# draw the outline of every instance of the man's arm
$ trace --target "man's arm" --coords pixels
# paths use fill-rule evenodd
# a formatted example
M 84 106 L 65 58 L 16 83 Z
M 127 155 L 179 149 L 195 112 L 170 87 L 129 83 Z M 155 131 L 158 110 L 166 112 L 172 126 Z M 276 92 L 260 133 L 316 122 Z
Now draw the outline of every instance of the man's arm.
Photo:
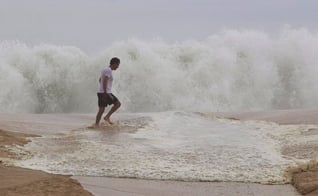
M 110 93 L 109 95 L 107 92 L 107 85 L 109 77 L 108 76 L 104 76 L 103 84 L 103 88 L 105 97 L 106 98 L 113 100 L 113 98 Z
M 104 76 L 103 83 L 103 88 L 105 95 L 107 92 L 107 86 L 108 80 L 108 76 Z

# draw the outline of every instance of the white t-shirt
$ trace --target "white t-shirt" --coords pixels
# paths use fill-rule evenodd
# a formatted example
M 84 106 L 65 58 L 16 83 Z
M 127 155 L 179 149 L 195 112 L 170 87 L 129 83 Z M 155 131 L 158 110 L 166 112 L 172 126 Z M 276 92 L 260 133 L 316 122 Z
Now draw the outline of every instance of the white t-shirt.
M 98 92 L 100 93 L 104 93 L 103 82 L 106 76 L 108 77 L 107 85 L 106 89 L 107 93 L 111 93 L 113 78 L 112 73 L 112 69 L 109 67 L 106 68 L 101 71 L 101 76 L 100 87 Z

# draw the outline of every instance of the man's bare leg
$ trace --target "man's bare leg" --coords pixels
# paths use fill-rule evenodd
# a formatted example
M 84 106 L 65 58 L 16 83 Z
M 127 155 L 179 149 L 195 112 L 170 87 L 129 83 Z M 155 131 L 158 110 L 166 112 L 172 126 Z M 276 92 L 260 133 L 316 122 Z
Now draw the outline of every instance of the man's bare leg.
M 104 120 L 110 124 L 112 124 L 114 123 L 110 121 L 110 117 L 121 105 L 121 104 L 118 100 L 111 109 L 106 115 L 104 118 Z
M 95 127 L 99 127 L 99 123 L 102 116 L 104 112 L 105 108 L 106 107 L 99 107 L 99 110 L 96 116 Z

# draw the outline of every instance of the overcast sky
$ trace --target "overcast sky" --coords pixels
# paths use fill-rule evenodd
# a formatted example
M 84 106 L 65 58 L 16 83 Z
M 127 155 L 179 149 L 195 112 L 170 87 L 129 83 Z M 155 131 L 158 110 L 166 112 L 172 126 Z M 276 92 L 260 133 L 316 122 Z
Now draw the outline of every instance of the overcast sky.
M 40 43 L 46 43 L 60 45 L 70 45 L 78 47 L 86 51 L 97 51 L 105 48 L 115 41 L 136 38 L 147 40 L 159 37 L 169 42 L 191 39 L 201 40 L 225 28 L 234 29 L 247 28 L 268 31 L 276 30 L 286 25 L 297 28 L 302 27 L 316 30 L 318 26 L 318 0 L 0 0 L 0 41 L 7 40 L 18 40 L 33 45 Z

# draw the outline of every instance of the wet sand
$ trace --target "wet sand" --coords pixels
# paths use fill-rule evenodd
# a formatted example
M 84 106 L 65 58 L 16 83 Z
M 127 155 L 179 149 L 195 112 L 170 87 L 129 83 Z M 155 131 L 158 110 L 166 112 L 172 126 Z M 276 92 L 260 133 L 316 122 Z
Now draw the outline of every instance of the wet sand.
M 18 196 L 22 195 L 27 196 L 41 196 L 39 195 L 54 196 L 58 195 L 61 196 L 77 196 L 81 195 L 86 196 L 93 195 L 85 190 L 83 188 L 79 182 L 67 176 L 50 174 L 40 171 L 25 169 L 24 168 L 12 167 L 0 165 L 0 195 L 4 196 L 8 195 L 12 196 L 16 195 Z
M 0 195 L 36 195 L 90 195 L 91 192 L 94 195 L 299 195 L 293 186 L 289 185 L 264 185 L 252 183 L 220 182 L 191 182 L 169 181 L 147 180 L 116 178 L 101 177 L 75 176 L 71 178 L 68 176 L 48 174 L 44 172 L 14 167 L 9 167 L 1 163 L 0 172 L 1 176 L 0 181 Z M 4 162 L 10 157 L 14 157 L 14 154 L 5 149 L 5 145 L 22 145 L 28 142 L 27 137 L 39 135 L 62 133 L 85 126 L 92 124 L 94 121 L 94 114 L 0 114 L 0 159 Z M 281 124 L 318 124 L 318 110 L 290 110 L 288 111 L 258 112 L 230 113 L 214 113 L 213 115 L 220 118 L 227 118 L 241 120 L 262 120 L 275 122 Z M 316 163 L 311 164 L 293 170 L 294 174 L 293 183 L 302 194 L 318 195 L 318 168 Z M 311 134 L 318 134 L 314 129 Z M 313 149 L 318 146 L 312 146 Z
M 116 178 L 75 176 L 73 178 L 77 179 L 87 189 L 97 196 L 110 195 L 135 195 L 133 196 L 147 195 L 182 196 L 192 196 L 196 195 L 205 196 L 250 196 L 254 195 L 261 196 L 294 196 L 299 195 L 291 185 L 264 185 L 253 183 L 224 182 L 192 182 L 170 181 L 147 180 Z
M 85 190 L 83 188 L 79 182 L 73 179 L 68 176 L 50 174 L 40 171 L 33 170 L 10 166 L 6 166 L 5 162 L 10 158 L 15 158 L 15 154 L 6 149 L 6 145 L 23 145 L 29 142 L 28 137 L 37 137 L 37 135 L 21 133 L 17 132 L 11 132 L 0 130 L 0 195 L 6 196 L 7 195 L 13 196 L 17 195 L 31 196 L 42 195 L 53 196 L 57 195 L 62 196 L 76 196 L 80 195 L 87 196 L 92 194 Z

